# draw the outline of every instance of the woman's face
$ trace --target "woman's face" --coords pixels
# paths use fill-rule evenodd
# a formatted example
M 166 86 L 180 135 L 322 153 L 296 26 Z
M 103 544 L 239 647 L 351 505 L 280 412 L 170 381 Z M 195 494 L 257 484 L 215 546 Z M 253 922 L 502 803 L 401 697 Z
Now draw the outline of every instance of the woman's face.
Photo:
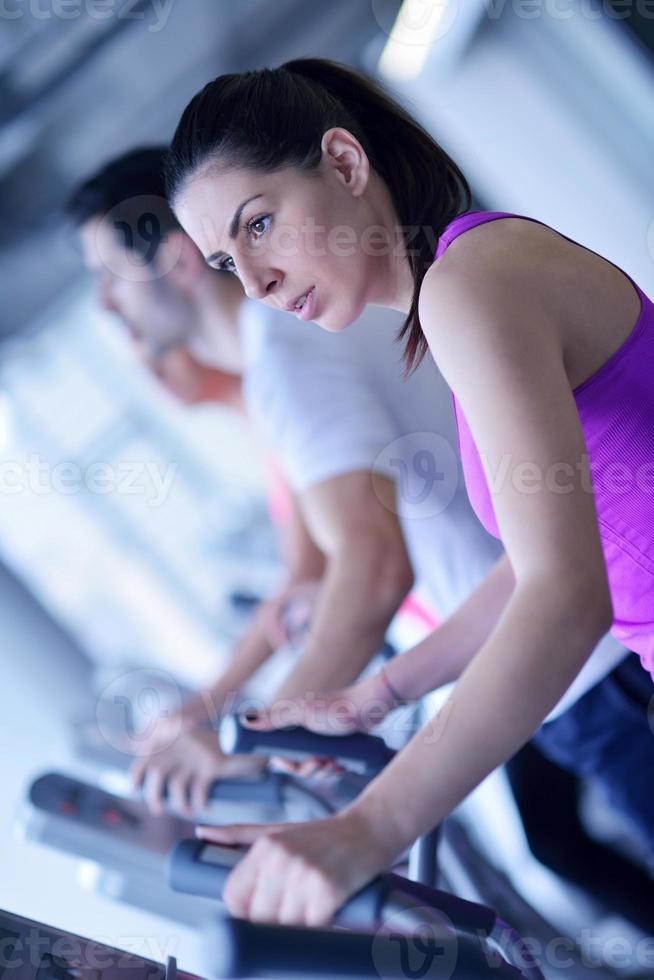
M 388 285 L 389 261 L 388 228 L 393 225 L 384 185 L 370 169 L 367 157 L 357 140 L 345 129 L 332 129 L 325 134 L 322 142 L 323 154 L 319 167 L 310 173 L 289 167 L 273 173 L 229 169 L 221 171 L 219 163 L 206 169 L 185 184 L 175 200 L 176 216 L 211 266 L 232 270 L 240 279 L 248 296 L 276 309 L 289 309 L 306 296 L 304 310 L 295 313 L 300 319 L 311 320 L 329 331 L 339 331 L 355 321 L 369 302 L 377 302 Z

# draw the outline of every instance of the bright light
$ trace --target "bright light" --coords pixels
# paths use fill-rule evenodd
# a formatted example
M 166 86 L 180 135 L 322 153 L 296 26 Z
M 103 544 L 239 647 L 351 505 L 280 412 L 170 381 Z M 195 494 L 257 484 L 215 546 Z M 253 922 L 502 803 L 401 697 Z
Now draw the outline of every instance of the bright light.
M 453 0 L 404 0 L 398 14 L 379 61 L 378 68 L 382 75 L 395 81 L 411 81 L 418 77 L 424 66 L 431 49 L 444 25 L 444 15 L 449 5 L 449 15 L 456 13 L 452 8 Z
M 5 396 L 0 396 L 0 452 L 6 451 L 12 445 L 14 434 L 13 409 L 9 399 Z
M 101 866 L 90 860 L 83 860 L 77 863 L 77 872 L 76 877 L 78 883 L 83 890 L 91 893 L 97 889 L 102 870 Z

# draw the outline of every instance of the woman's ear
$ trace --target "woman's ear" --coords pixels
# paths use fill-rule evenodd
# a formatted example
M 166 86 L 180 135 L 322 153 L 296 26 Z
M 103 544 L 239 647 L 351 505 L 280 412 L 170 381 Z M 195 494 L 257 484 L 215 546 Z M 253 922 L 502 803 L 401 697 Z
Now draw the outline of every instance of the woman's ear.
M 157 263 L 159 268 L 169 281 L 178 288 L 186 291 L 191 289 L 206 269 L 202 255 L 188 235 L 180 229 L 168 233 L 159 247 L 157 254 Z
M 364 192 L 368 184 L 370 167 L 367 155 L 360 143 L 352 133 L 341 127 L 334 127 L 323 134 L 321 146 L 323 162 L 335 172 L 354 197 L 360 197 Z

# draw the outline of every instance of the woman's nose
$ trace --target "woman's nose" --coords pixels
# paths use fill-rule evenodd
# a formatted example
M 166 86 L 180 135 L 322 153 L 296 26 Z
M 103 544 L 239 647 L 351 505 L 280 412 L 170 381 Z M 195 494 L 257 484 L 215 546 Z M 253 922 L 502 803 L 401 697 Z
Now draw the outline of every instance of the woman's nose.
M 241 269 L 241 280 L 247 297 L 254 300 L 263 300 L 269 297 L 274 292 L 278 285 L 279 281 L 279 276 L 270 269 L 264 270 L 245 270 Z

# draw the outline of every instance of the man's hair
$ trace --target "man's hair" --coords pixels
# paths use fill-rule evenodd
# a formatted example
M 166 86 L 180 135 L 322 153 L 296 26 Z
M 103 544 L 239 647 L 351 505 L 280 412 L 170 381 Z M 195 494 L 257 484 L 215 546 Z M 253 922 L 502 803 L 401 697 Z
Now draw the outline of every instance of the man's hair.
M 124 247 L 139 254 L 145 262 L 154 261 L 159 246 L 165 237 L 181 227 L 167 201 L 164 174 L 165 145 L 136 149 L 112 160 L 78 186 L 71 195 L 65 207 L 66 216 L 78 227 L 90 220 L 107 217 Z

